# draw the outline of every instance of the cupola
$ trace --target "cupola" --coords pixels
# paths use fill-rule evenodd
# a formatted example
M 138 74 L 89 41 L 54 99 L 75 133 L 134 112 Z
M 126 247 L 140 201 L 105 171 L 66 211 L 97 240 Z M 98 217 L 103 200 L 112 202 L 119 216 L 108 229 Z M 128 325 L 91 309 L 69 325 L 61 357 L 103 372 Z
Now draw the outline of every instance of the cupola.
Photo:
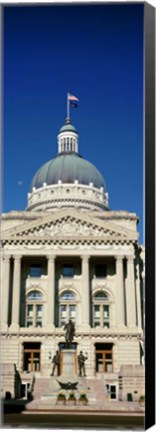
M 57 210 L 58 208 L 75 207 L 84 210 L 108 210 L 108 196 L 104 179 L 102 175 L 96 167 L 90 162 L 84 159 L 78 152 L 78 133 L 75 127 L 71 123 L 69 115 L 68 114 L 65 123 L 60 129 L 57 137 L 58 143 L 58 154 L 53 158 L 41 166 L 34 176 L 32 180 L 28 197 L 28 205 L 27 210 Z

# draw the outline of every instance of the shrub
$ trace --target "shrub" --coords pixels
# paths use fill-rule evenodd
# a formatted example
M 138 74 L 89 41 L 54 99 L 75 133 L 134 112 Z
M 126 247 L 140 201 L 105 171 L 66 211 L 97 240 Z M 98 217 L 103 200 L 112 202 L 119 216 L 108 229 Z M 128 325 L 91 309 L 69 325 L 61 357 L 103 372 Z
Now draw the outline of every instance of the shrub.
M 66 400 L 66 396 L 64 392 L 59 392 L 57 398 L 59 400 Z

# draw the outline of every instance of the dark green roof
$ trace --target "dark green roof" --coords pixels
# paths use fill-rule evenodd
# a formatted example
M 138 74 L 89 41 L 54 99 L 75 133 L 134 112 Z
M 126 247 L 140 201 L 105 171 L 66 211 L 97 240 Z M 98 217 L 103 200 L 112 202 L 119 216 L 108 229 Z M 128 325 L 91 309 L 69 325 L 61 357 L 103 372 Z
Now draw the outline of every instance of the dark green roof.
M 32 191 L 32 187 L 38 188 L 42 187 L 44 182 L 48 185 L 57 184 L 60 179 L 64 183 L 74 183 L 76 179 L 81 184 L 88 185 L 92 182 L 95 187 L 99 188 L 103 187 L 106 191 L 105 183 L 103 178 L 101 174 L 96 168 L 93 164 L 86 160 L 76 153 L 72 152 L 68 153 L 60 153 L 54 158 L 44 164 L 40 168 L 33 177 L 30 189 Z
M 71 124 L 69 123 L 70 124 L 66 124 L 61 127 L 59 131 L 59 133 L 66 132 L 71 131 L 69 132 L 73 132 L 77 134 L 76 128 Z

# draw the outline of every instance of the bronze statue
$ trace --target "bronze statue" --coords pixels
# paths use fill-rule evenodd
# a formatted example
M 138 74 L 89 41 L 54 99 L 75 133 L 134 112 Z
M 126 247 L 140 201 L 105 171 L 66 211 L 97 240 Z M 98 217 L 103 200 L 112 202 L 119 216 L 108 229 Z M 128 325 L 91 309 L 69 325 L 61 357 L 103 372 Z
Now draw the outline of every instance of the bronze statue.
M 82 372 L 83 372 L 83 376 L 86 376 L 85 366 L 85 362 L 88 357 L 86 355 L 86 357 L 84 356 L 82 351 L 80 351 L 80 355 L 79 353 L 78 358 L 79 372 L 79 376 L 82 376 Z
M 59 376 L 59 372 L 60 358 L 59 352 L 58 349 L 53 357 L 52 361 L 53 365 L 53 367 L 52 371 L 51 376 L 54 376 L 55 369 L 57 369 L 57 376 Z
M 66 330 L 65 336 L 66 342 L 66 347 L 67 349 L 70 348 L 73 338 L 75 334 L 75 329 L 74 325 L 71 320 L 71 318 L 68 323 L 65 324 L 64 329 L 65 330 Z

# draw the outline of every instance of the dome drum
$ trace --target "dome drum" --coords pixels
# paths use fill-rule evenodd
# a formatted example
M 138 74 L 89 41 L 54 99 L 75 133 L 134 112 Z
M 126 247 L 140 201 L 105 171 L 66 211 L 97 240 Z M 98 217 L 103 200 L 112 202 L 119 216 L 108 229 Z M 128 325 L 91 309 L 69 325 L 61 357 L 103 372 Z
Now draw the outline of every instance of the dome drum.
M 91 182 L 90 185 L 85 185 L 79 184 L 78 180 L 75 180 L 74 184 L 63 184 L 59 179 L 58 184 L 54 185 L 48 185 L 44 184 L 41 188 L 37 189 L 33 186 L 33 192 L 28 194 L 28 205 L 27 210 L 43 210 L 41 209 L 49 210 L 56 209 L 62 207 L 80 207 L 87 210 L 108 210 L 108 195 L 102 187 L 99 189 L 95 188 Z

